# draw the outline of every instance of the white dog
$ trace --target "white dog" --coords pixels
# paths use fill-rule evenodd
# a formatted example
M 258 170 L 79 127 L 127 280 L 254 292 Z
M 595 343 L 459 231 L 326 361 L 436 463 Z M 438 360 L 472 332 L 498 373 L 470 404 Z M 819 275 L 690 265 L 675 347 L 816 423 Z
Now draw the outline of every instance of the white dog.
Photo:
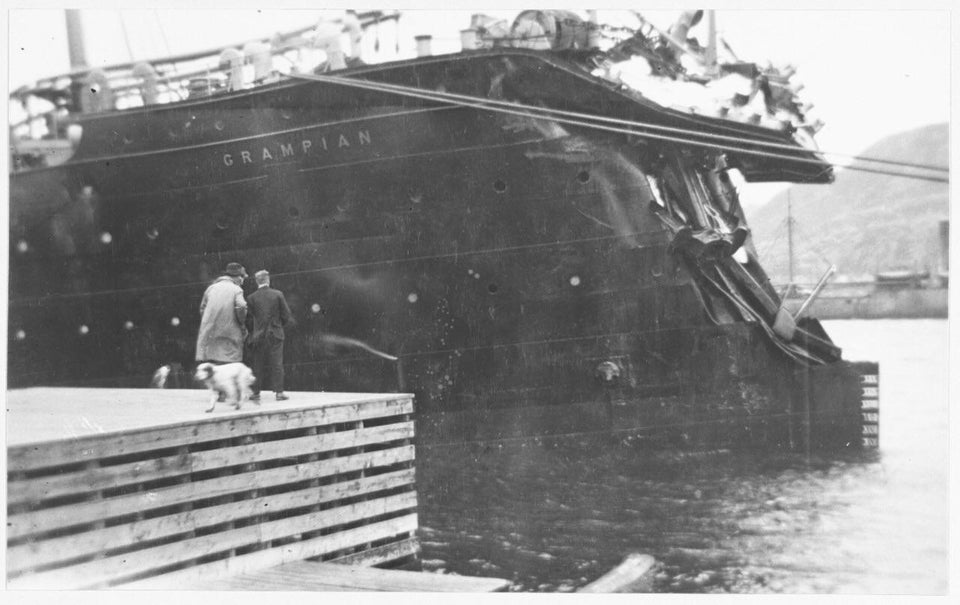
M 164 365 L 158 368 L 153 375 L 151 382 L 151 387 L 156 388 L 180 388 L 184 380 L 184 371 L 182 365 L 176 362 Z
M 207 363 L 198 364 L 195 374 L 195 378 L 206 386 L 211 392 L 210 408 L 204 412 L 212 412 L 222 395 L 225 401 L 233 401 L 234 408 L 239 409 L 243 400 L 249 399 L 252 394 L 251 386 L 256 380 L 250 368 L 244 364 L 239 362 L 218 365 Z M 258 406 L 259 401 L 254 400 Z
M 156 371 L 153 375 L 151 382 L 151 386 L 154 388 L 165 388 L 168 379 L 171 373 L 172 369 L 170 365 L 164 365 L 159 368 Z

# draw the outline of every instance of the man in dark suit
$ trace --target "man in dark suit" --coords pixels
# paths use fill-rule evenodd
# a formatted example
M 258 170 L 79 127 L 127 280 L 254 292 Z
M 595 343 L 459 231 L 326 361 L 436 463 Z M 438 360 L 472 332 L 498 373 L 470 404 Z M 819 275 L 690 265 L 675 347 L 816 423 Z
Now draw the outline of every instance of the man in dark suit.
M 283 391 L 283 348 L 285 335 L 284 328 L 293 325 L 293 318 L 283 293 L 270 287 L 270 275 L 268 271 L 262 270 L 255 273 L 255 279 L 258 285 L 258 290 L 247 297 L 248 310 L 253 321 L 253 328 L 250 335 L 250 341 L 253 359 L 253 372 L 257 379 L 254 389 L 253 399 L 259 399 L 261 388 L 268 385 L 274 390 L 278 402 L 289 398 Z

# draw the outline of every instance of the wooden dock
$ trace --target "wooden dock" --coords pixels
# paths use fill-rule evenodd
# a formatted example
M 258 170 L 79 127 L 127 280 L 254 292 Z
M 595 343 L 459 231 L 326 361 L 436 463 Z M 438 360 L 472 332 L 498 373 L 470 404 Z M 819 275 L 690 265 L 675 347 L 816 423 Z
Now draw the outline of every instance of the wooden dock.
M 266 395 L 260 407 L 248 402 L 239 411 L 222 402 L 212 414 L 202 412 L 209 398 L 204 390 L 34 388 L 7 392 L 8 481 L 7 586 L 11 589 L 181 588 L 224 588 L 234 581 L 247 590 L 259 584 L 269 590 L 430 590 L 503 590 L 509 583 L 503 580 L 468 578 L 362 568 L 410 558 L 418 553 L 414 450 L 413 396 L 405 394 L 292 393 L 289 401 L 276 402 Z

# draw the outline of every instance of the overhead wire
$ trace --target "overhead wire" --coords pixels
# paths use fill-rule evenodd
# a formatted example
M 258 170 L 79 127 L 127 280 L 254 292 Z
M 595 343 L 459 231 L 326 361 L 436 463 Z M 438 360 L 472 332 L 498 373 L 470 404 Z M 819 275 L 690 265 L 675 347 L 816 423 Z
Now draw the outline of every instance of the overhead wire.
M 798 241 L 815 241 L 815 239 L 807 236 L 805 229 L 799 222 L 791 218 L 793 221 L 794 228 L 799 236 Z M 816 247 L 812 247 L 812 252 L 828 267 L 834 264 L 833 262 L 822 254 Z
M 157 24 L 157 28 L 161 37 L 162 42 L 165 50 L 165 55 L 169 55 L 172 54 L 170 48 L 167 36 L 162 22 L 156 9 L 152 9 L 152 13 Z
M 776 243 L 778 243 L 786 231 L 784 229 L 785 224 L 788 219 L 787 217 L 779 222 L 772 232 L 776 236 L 758 256 L 762 259 L 767 257 L 767 255 L 773 248 Z
M 669 126 L 535 106 L 500 100 L 429 90 L 413 87 L 338 76 L 323 76 L 311 74 L 290 74 L 293 78 L 341 85 L 379 92 L 386 92 L 416 98 L 514 115 L 552 120 L 556 122 L 617 133 L 643 137 L 774 159 L 780 159 L 821 166 L 825 164 L 840 166 L 834 162 L 790 155 L 756 150 L 710 142 L 702 139 L 712 139 L 774 149 L 784 149 L 799 153 L 840 156 L 844 155 L 770 141 L 759 141 Z M 916 174 L 858 166 L 841 166 L 847 169 L 936 182 L 948 182 L 946 177 Z M 862 161 L 873 161 L 903 167 L 939 172 L 949 170 L 941 167 L 888 160 L 880 160 L 858 156 L 842 156 Z M 599 122 L 604 122 L 637 128 L 678 133 L 697 139 L 670 136 L 606 125 Z
M 130 63 L 134 61 L 134 57 L 130 40 L 127 29 L 126 21 L 124 17 L 124 11 L 118 10 L 117 12 L 120 23 L 120 27 L 128 54 L 129 59 Z
M 950 168 L 941 166 L 847 154 L 819 149 L 813 150 L 802 148 L 792 144 L 778 143 L 770 141 L 748 141 L 740 137 L 700 132 L 695 130 L 598 115 L 544 107 L 537 107 L 515 102 L 484 98 L 441 91 L 431 91 L 414 87 L 334 76 L 321 76 L 327 78 L 342 78 L 346 82 L 364 82 L 400 92 L 411 92 L 424 93 L 442 98 L 467 102 L 481 102 L 495 106 L 528 111 L 532 109 L 543 113 L 629 126 L 640 127 L 719 140 L 742 143 L 746 142 L 750 144 L 796 152 L 800 150 L 849 159 L 905 167 L 948 173 Z
M 882 175 L 900 177 L 931 182 L 944 183 L 949 183 L 949 179 L 946 177 L 913 174 L 888 170 L 875 169 L 861 166 L 847 166 L 836 164 L 831 165 L 842 169 L 860 172 L 864 172 Z

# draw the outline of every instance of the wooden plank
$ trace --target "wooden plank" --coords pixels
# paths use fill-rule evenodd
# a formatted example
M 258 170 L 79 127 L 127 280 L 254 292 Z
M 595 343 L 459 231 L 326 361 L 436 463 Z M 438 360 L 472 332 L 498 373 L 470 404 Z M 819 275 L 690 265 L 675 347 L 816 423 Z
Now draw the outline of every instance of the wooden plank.
M 373 566 L 401 559 L 405 557 L 418 555 L 420 551 L 419 539 L 412 537 L 403 540 L 372 548 L 356 553 L 333 559 L 327 562 L 345 565 L 358 566 Z
M 158 508 L 187 503 L 200 499 L 224 496 L 240 491 L 292 483 L 336 474 L 412 461 L 414 457 L 414 446 L 401 446 L 396 448 L 327 459 L 264 470 L 208 479 L 99 501 L 78 503 L 21 513 L 8 516 L 7 540 L 22 538 L 34 534 Z
M 400 422 L 376 427 L 319 434 L 303 437 L 269 441 L 255 444 L 221 448 L 124 464 L 88 469 L 41 478 L 8 481 L 8 505 L 30 502 L 35 503 L 49 498 L 95 491 L 218 468 L 288 457 L 294 457 L 377 443 L 385 443 L 412 438 L 414 434 L 414 422 Z
M 628 593 L 649 592 L 653 590 L 654 577 L 657 570 L 656 560 L 652 556 L 638 553 L 632 553 L 626 557 L 622 563 L 612 570 L 593 582 L 581 588 L 578 592 L 587 593 Z
M 309 561 L 299 561 L 260 571 L 220 580 L 203 587 L 214 590 L 236 590 L 238 582 L 247 590 L 336 590 L 349 591 L 354 590 L 396 592 L 467 592 L 471 593 L 505 591 L 512 583 L 504 579 L 427 573 L 342 565 Z M 270 588 L 257 588 L 261 584 L 268 584 Z
M 57 438 L 52 430 L 44 433 L 45 441 L 22 443 L 22 435 L 39 432 L 36 427 L 25 430 L 19 423 L 24 411 L 13 409 L 7 412 L 8 445 L 8 472 L 53 468 L 95 459 L 114 457 L 153 450 L 250 435 L 340 423 L 363 419 L 395 416 L 413 413 L 413 399 L 398 397 L 394 399 L 349 402 L 313 407 L 273 410 L 261 407 L 232 413 L 226 416 L 201 415 L 187 421 L 115 432 L 73 437 L 67 435 Z M 103 415 L 105 404 L 101 401 L 99 406 L 69 411 L 73 416 L 97 412 Z M 128 402 L 117 404 L 122 408 Z M 9 396 L 17 391 L 7 391 Z
M 48 589 L 74 589 L 95 588 L 156 569 L 241 547 L 352 522 L 417 507 L 416 492 L 410 492 L 254 525 L 234 529 L 74 565 L 60 569 L 32 574 L 9 580 L 7 586 L 11 589 L 42 587 Z M 393 533 L 372 533 L 366 542 L 391 537 Z
M 415 470 L 410 468 L 374 476 L 236 502 L 221 504 L 62 537 L 31 542 L 7 548 L 6 573 L 12 574 L 60 561 L 112 550 L 141 542 L 151 541 L 183 533 L 188 529 L 199 529 L 223 523 L 227 519 L 245 519 L 268 511 L 274 513 L 285 510 L 333 502 L 345 498 L 414 484 Z
M 188 587 L 192 591 L 207 590 L 211 591 L 248 592 L 264 591 L 277 592 L 302 591 L 308 590 L 312 592 L 373 592 L 367 589 L 356 587 L 345 588 L 337 585 L 326 585 L 318 581 L 312 582 L 308 585 L 298 585 L 283 577 L 276 578 L 268 576 L 254 575 L 240 575 L 240 576 L 222 579 L 198 586 Z
M 403 534 L 415 531 L 417 527 L 417 515 L 413 513 L 404 516 L 302 541 L 200 565 L 122 585 L 126 589 L 152 589 L 181 590 L 191 588 L 198 589 L 217 579 L 251 572 L 357 546 L 386 536 Z

